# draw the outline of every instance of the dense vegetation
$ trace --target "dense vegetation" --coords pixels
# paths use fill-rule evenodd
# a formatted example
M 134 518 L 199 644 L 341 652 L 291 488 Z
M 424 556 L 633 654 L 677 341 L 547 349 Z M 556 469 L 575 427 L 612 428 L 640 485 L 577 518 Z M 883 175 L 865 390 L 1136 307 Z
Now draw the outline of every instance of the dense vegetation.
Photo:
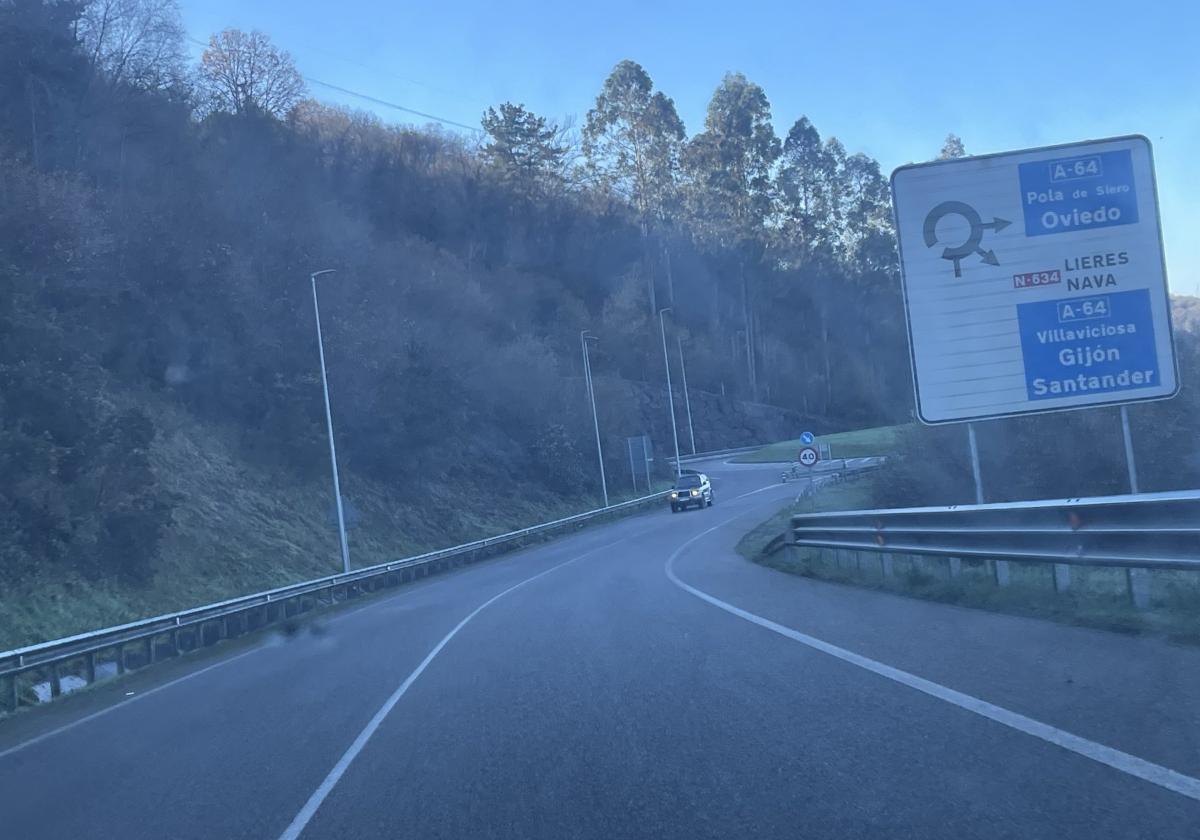
M 598 489 L 579 355 L 580 330 L 598 334 L 592 362 L 610 471 L 628 474 L 623 437 L 649 431 L 661 452 L 670 444 L 657 310 L 664 307 L 674 365 L 682 344 L 701 449 L 796 433 L 742 406 L 765 402 L 839 423 L 884 421 L 907 393 L 897 295 L 886 183 L 875 162 L 820 136 L 802 117 L 781 143 L 764 92 L 741 75 L 729 74 L 715 93 L 703 130 L 688 138 L 671 102 L 634 62 L 621 62 L 601 86 L 581 132 L 573 133 L 511 102 L 486 110 L 481 139 L 399 127 L 307 99 L 297 69 L 261 32 L 214 34 L 199 66 L 187 66 L 177 9 L 171 0 L 0 1 L 0 465 L 6 480 L 0 487 L 0 573 L 6 582 L 71 578 L 149 586 L 168 542 L 201 491 L 182 478 L 224 459 L 271 477 L 283 493 L 294 484 L 323 494 L 328 465 L 308 274 L 335 267 L 319 288 L 340 454 L 351 500 L 371 487 L 427 525 L 422 539 L 446 541 L 483 524 L 458 521 L 458 508 L 518 510 L 514 497 L 593 505 Z M 179 459 L 181 428 L 208 465 Z
M 0 0 L 0 475 L 0 601 L 10 606 L 51 582 L 146 589 L 167 560 L 180 565 L 258 567 L 255 551 L 299 559 L 265 578 L 248 574 L 228 585 L 250 586 L 312 571 L 315 545 L 328 546 L 325 427 L 314 335 L 311 271 L 337 269 L 320 281 L 321 307 L 346 495 L 364 509 L 360 561 L 451 540 L 558 508 L 594 504 L 599 490 L 579 353 L 581 329 L 598 335 L 592 358 L 608 468 L 628 478 L 624 436 L 649 432 L 661 452 L 670 444 L 658 310 L 672 307 L 666 322 L 674 363 L 686 352 L 699 449 L 794 436 L 801 415 L 822 431 L 910 420 L 911 395 L 887 182 L 875 161 L 821 135 L 802 115 L 778 138 L 766 92 L 740 74 L 728 73 L 711 98 L 704 125 L 689 135 L 672 102 L 637 63 L 622 60 L 603 81 L 578 133 L 510 102 L 486 109 L 479 138 L 397 126 L 308 99 L 298 69 L 261 33 L 217 32 L 196 67 L 188 64 L 175 0 Z M 1071 446 L 1109 445 L 1099 413 L 1005 426 L 1058 458 L 1046 428 L 1072 430 Z M 957 493 L 957 461 L 937 466 L 948 442 L 901 470 L 913 501 Z M 1183 441 L 1187 409 L 1140 409 L 1139 424 L 1164 424 L 1164 440 Z M 186 528 L 207 534 L 210 556 L 190 557 Z M 1194 466 L 1163 456 L 1162 473 L 1178 484 Z M 989 469 L 1013 450 L 983 435 Z M 176 604 L 124 600 L 103 616 Z M 942 155 L 964 154 L 952 135 Z

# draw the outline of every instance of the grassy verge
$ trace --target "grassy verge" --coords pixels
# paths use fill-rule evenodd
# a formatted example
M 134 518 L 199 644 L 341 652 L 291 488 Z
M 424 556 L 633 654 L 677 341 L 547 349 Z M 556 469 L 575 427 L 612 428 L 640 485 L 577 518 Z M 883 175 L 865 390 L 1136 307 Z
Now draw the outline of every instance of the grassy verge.
M 963 560 L 960 575 L 951 578 L 947 559 L 894 555 L 892 577 L 885 576 L 879 555 L 873 552 L 850 553 L 816 549 L 786 548 L 768 556 L 762 552 L 769 542 L 787 529 L 792 513 L 871 508 L 873 475 L 854 482 L 834 486 L 797 505 L 789 504 L 744 536 L 736 548 L 747 560 L 789 573 L 821 580 L 878 589 L 917 598 L 1122 632 L 1162 634 L 1175 641 L 1200 644 L 1200 581 L 1192 572 L 1150 571 L 1151 608 L 1137 611 L 1128 601 L 1124 569 L 1072 567 L 1070 589 L 1067 593 L 1054 592 L 1052 565 L 1037 563 L 1010 563 L 1011 585 L 997 587 L 991 560 Z
M 833 458 L 856 458 L 892 454 L 899 442 L 900 432 L 905 426 L 887 426 L 842 432 L 819 436 L 818 443 L 829 444 Z M 756 463 L 794 461 L 802 444 L 796 439 L 773 444 L 756 451 L 739 456 L 732 460 L 736 463 Z
M 285 471 L 248 466 L 235 445 L 236 434 L 202 423 L 169 404 L 142 403 L 161 431 L 150 452 L 152 466 L 164 487 L 179 499 L 155 561 L 152 577 L 137 585 L 110 578 L 88 579 L 61 565 L 29 563 L 20 565 L 20 577 L 0 578 L 0 651 L 265 590 L 340 572 L 340 554 L 328 483 L 323 475 L 307 480 Z M 417 493 L 399 494 L 395 489 L 347 470 L 342 474 L 343 492 L 357 510 L 357 519 L 347 531 L 352 566 L 360 568 L 498 534 L 594 509 L 602 504 L 598 495 L 566 499 L 529 485 L 513 485 L 497 496 L 486 486 L 464 486 L 465 479 L 431 477 Z M 632 488 L 613 490 L 611 504 L 635 497 Z M 656 489 L 666 489 L 671 482 L 662 479 Z

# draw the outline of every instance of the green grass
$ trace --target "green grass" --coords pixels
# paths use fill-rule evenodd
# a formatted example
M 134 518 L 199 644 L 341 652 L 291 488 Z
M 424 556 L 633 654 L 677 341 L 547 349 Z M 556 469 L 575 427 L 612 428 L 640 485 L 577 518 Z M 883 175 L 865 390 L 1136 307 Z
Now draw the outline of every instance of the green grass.
M 948 560 L 895 555 L 892 578 L 884 577 L 878 553 L 864 552 L 856 558 L 846 552 L 839 558 L 831 550 L 786 548 L 768 556 L 762 552 L 770 540 L 785 532 L 794 513 L 817 511 L 863 509 L 872 506 L 872 475 L 820 491 L 815 498 L 787 506 L 747 533 L 736 547 L 745 559 L 794 575 L 888 591 L 917 598 L 1128 633 L 1152 632 L 1183 642 L 1200 644 L 1200 581 L 1193 572 L 1150 571 L 1151 609 L 1137 610 L 1129 603 L 1123 569 L 1072 567 L 1070 591 L 1061 594 L 1054 591 L 1050 564 L 1010 563 L 1011 583 L 1006 587 L 995 586 L 992 566 L 985 560 L 963 560 L 960 576 L 950 578 Z
M 737 545 L 737 550 L 744 557 L 756 562 L 762 561 L 762 551 L 770 541 L 787 530 L 792 514 L 828 511 L 865 509 L 871 507 L 871 496 L 870 475 L 827 487 L 798 503 L 788 503 L 775 514 L 745 534 Z
M 829 444 L 832 458 L 854 458 L 893 454 L 899 441 L 899 432 L 906 426 L 886 426 L 873 428 L 841 432 L 818 436 L 817 443 Z M 797 439 L 772 444 L 754 452 L 744 454 L 732 460 L 736 463 L 792 462 L 796 460 L 797 453 L 802 444 Z
M 143 586 L 130 586 L 113 579 L 87 580 L 63 565 L 25 563 L 20 578 L 0 581 L 0 651 L 192 607 L 336 573 L 341 570 L 337 531 L 330 519 L 330 490 L 323 474 L 305 482 L 292 473 L 247 466 L 236 445 L 236 433 L 202 423 L 169 403 L 139 403 L 154 414 L 160 432 L 151 449 L 151 464 L 162 485 L 180 499 L 161 545 L 153 579 Z M 429 480 L 418 498 L 399 496 L 394 489 L 347 470 L 343 475 L 343 491 L 360 514 L 360 523 L 347 531 L 352 564 L 359 568 L 526 527 L 599 507 L 600 496 L 565 499 L 541 489 L 519 484 L 500 497 L 454 485 L 448 480 Z M 631 487 L 610 493 L 612 504 L 634 496 Z M 671 483 L 663 479 L 655 489 L 666 489 Z

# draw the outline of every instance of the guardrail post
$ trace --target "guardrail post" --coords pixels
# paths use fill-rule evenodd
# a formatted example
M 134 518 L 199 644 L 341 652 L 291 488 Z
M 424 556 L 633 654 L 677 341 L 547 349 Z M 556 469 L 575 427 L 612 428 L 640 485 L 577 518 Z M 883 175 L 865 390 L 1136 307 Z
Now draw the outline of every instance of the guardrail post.
M 1069 591 L 1071 582 L 1070 565 L 1059 563 L 1053 564 L 1053 572 L 1054 588 L 1057 593 L 1064 593 Z
M 894 574 L 893 555 L 889 552 L 884 552 L 880 554 L 880 568 L 882 577 L 888 579 L 893 578 Z
M 48 665 L 49 671 L 49 685 L 52 699 L 61 696 L 61 682 L 59 664 L 58 662 L 53 662 Z
M 146 665 L 154 664 L 155 658 L 155 638 L 152 634 L 145 639 L 145 643 Z
M 1149 576 L 1147 570 L 1138 568 L 1127 568 L 1126 573 L 1129 594 L 1132 605 L 1138 609 L 1147 609 L 1150 605 Z
M 96 681 L 96 655 L 95 651 L 90 651 L 85 656 L 85 676 L 86 682 L 90 685 Z
M 118 675 L 124 674 L 127 669 L 127 665 L 125 657 L 125 645 L 123 643 L 117 645 L 116 650 L 115 662 Z
M 997 586 L 1002 587 L 1007 587 L 1010 583 L 1010 572 L 1009 561 L 1001 560 L 993 560 L 994 564 L 994 575 Z
M 961 575 L 962 561 L 960 557 L 948 557 L 948 569 L 950 578 L 956 578 Z

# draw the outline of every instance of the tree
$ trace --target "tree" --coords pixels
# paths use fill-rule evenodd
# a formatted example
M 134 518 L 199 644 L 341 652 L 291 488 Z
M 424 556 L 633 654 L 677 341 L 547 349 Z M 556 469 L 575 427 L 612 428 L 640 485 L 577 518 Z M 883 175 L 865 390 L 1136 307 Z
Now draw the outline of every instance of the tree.
M 92 0 L 83 10 L 77 25 L 78 37 L 85 48 L 93 66 L 104 74 L 113 86 L 127 84 L 145 89 L 163 89 L 178 83 L 183 77 L 184 50 L 183 45 L 184 32 L 177 0 Z
M 593 107 L 588 113 L 583 135 L 583 149 L 589 163 L 606 182 L 634 204 L 642 218 L 647 219 L 663 212 L 675 180 L 685 131 L 672 100 L 661 92 L 652 92 L 653 84 L 645 70 L 634 61 L 624 60 L 617 65 L 605 81 Z
M 763 89 L 739 73 L 726 75 L 712 97 L 706 114 L 705 131 L 695 137 L 689 145 L 686 158 L 693 182 L 693 204 L 697 218 L 713 237 L 733 248 L 738 255 L 737 265 L 746 353 L 746 363 L 751 395 L 756 399 L 758 394 L 753 308 L 746 271 L 746 260 L 758 257 L 752 251 L 762 243 L 765 222 L 772 208 L 771 185 L 772 167 L 780 154 L 780 145 L 772 127 L 770 106 Z
M 966 153 L 963 142 L 958 136 L 953 133 L 949 133 L 937 158 L 939 160 L 953 159 L 957 158 L 966 157 Z
M 793 125 L 784 141 L 776 181 L 776 191 L 780 205 L 785 240 L 802 256 L 811 250 L 825 234 L 829 169 L 832 162 L 822 146 L 819 133 L 806 116 L 802 116 Z
M 693 184 L 693 206 L 702 221 L 719 228 L 718 237 L 744 241 L 757 239 L 771 207 L 771 169 L 780 154 L 780 145 L 772 127 L 770 105 L 762 88 L 748 81 L 743 74 L 727 74 L 714 93 L 707 110 L 704 132 L 695 136 L 689 144 L 685 158 Z
M 43 0 L 11 0 L 0 3 L 0 141 L 27 152 L 36 169 L 49 169 L 73 160 L 78 143 L 71 126 L 77 105 L 84 97 L 86 85 L 86 62 L 78 52 L 73 30 L 80 8 L 71 3 L 48 3 Z
M 656 311 L 657 305 L 653 275 L 649 268 L 648 240 L 651 227 L 665 222 L 672 202 L 685 130 L 672 100 L 661 92 L 652 92 L 653 84 L 645 70 L 635 62 L 623 59 L 613 70 L 605 81 L 593 107 L 588 113 L 583 135 L 583 150 L 590 166 L 606 184 L 630 201 L 637 211 L 643 249 L 643 268 L 646 278 L 650 312 Z M 668 281 L 670 285 L 669 254 L 664 247 L 664 256 L 668 262 Z
M 203 51 L 199 73 L 201 89 L 209 111 L 222 111 L 239 114 L 254 110 L 281 119 L 305 94 L 304 82 L 288 53 L 277 49 L 263 33 L 256 31 L 246 33 L 236 29 L 227 29 L 211 37 L 208 47 Z
M 497 169 L 505 179 L 529 188 L 560 176 L 568 151 L 567 145 L 562 142 L 558 127 L 520 105 L 505 101 L 498 109 L 489 107 L 482 117 L 481 125 L 491 139 L 482 150 L 483 157 Z
M 842 242 L 844 260 L 853 265 L 863 256 L 862 249 L 865 243 L 872 241 L 877 235 L 890 236 L 892 232 L 892 224 L 888 183 L 880 171 L 878 162 L 861 153 L 856 153 L 847 159 L 843 168 L 843 199 L 845 226 Z

